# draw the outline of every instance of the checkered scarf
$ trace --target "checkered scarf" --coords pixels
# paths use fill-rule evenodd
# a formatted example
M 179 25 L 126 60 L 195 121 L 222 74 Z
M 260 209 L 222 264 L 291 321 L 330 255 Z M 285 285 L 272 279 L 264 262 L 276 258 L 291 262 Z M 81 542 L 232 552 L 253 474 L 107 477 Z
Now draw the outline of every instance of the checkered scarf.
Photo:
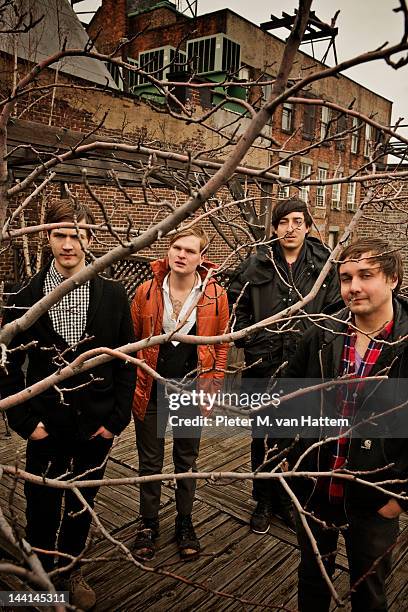
M 90 289 L 89 281 L 75 289 L 66 295 L 58 302 L 49 309 L 49 315 L 54 329 L 70 346 L 77 343 L 81 338 L 85 330 L 89 305 Z M 44 295 L 48 294 L 66 279 L 56 270 L 54 259 L 45 277 L 44 286 Z
M 391 333 L 393 326 L 393 321 L 390 321 L 382 331 L 375 339 L 371 339 L 365 354 L 356 371 L 356 351 L 355 347 L 356 343 L 357 335 L 353 329 L 349 326 L 345 338 L 340 369 L 340 376 L 348 375 L 352 378 L 360 378 L 369 376 L 372 369 L 379 357 L 383 348 L 384 344 L 375 340 L 378 339 L 384 340 L 388 338 Z M 341 412 L 341 416 L 351 421 L 355 414 L 358 394 L 361 390 L 364 383 L 360 383 L 352 386 L 346 385 L 342 385 L 339 390 L 338 401 L 342 408 Z M 339 437 L 336 444 L 331 460 L 330 469 L 335 470 L 342 468 L 346 461 L 349 443 L 349 437 Z M 341 503 L 344 495 L 344 483 L 335 478 L 331 478 L 329 484 L 329 499 L 331 503 Z M 342 430 L 339 431 L 341 436 Z

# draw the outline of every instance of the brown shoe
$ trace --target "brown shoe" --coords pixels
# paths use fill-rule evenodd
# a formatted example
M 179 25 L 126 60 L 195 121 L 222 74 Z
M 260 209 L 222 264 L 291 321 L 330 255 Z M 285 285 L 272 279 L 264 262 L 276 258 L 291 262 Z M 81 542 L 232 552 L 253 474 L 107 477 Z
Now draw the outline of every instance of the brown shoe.
M 74 572 L 71 576 L 69 581 L 70 599 L 70 604 L 82 610 L 86 611 L 91 609 L 95 606 L 96 600 L 96 596 L 95 592 L 85 580 L 81 572 Z

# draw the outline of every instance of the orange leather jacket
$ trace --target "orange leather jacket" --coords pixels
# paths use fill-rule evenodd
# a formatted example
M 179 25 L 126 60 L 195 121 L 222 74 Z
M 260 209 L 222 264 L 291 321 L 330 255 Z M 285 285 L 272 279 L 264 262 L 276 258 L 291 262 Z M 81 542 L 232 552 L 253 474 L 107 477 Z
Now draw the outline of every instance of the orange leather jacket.
M 162 287 L 163 280 L 170 270 L 167 259 L 152 261 L 151 266 L 154 276 L 152 280 L 147 281 L 138 287 L 131 306 L 131 311 L 134 327 L 136 341 L 145 338 L 162 334 L 162 328 L 164 304 L 163 300 Z M 225 333 L 229 319 L 229 312 L 226 291 L 211 278 L 197 305 L 197 312 L 196 335 L 201 336 L 215 336 Z M 208 345 L 197 345 L 199 381 L 199 387 L 209 392 L 215 392 L 221 387 L 227 360 L 227 356 L 229 347 L 228 343 Z M 136 418 L 143 421 L 152 388 L 153 378 L 144 369 L 137 367 L 137 382 L 133 402 L 133 413 Z M 137 357 L 144 360 L 148 366 L 156 370 L 160 344 L 148 346 L 138 351 Z M 205 261 L 196 269 L 204 281 L 210 268 L 217 268 L 212 262 Z

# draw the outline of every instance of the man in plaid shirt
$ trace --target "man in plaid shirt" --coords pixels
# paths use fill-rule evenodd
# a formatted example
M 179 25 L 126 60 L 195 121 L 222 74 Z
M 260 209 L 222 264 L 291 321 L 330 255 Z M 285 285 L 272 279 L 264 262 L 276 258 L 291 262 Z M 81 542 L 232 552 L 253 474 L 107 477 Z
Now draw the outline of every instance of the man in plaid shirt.
M 342 376 L 363 378 L 385 372 L 390 379 L 408 378 L 408 301 L 398 294 L 403 275 L 401 255 L 381 239 L 365 239 L 350 245 L 343 251 L 338 268 L 342 298 L 347 307 L 307 332 L 287 370 L 287 378 L 334 379 Z M 385 494 L 377 488 L 339 479 L 334 476 L 330 478 L 293 479 L 291 485 L 307 510 L 329 525 L 343 526 L 350 571 L 351 586 L 356 585 L 351 594 L 352 612 L 375 612 L 387 610 L 385 582 L 391 568 L 393 547 L 399 533 L 399 514 L 408 507 L 405 499 L 393 497 L 392 492 L 403 495 L 406 484 L 383 486 L 391 494 Z M 305 454 L 298 469 L 317 472 L 346 469 L 360 472 L 360 478 L 371 481 L 404 480 L 408 475 L 408 445 L 401 428 L 400 437 L 366 437 L 357 430 L 347 437 L 343 428 L 338 439 Z M 405 400 L 397 382 L 390 381 L 385 388 L 377 384 L 378 392 L 369 393 L 372 388 L 368 382 L 361 381 L 323 394 L 322 405 L 320 393 L 312 404 L 327 415 L 330 411 L 328 397 L 332 399 L 337 416 L 347 418 L 353 423 L 363 421 L 376 413 L 380 414 Z M 307 533 L 297 516 L 297 532 L 301 553 L 298 599 L 300 612 L 325 612 L 329 610 L 331 595 L 319 567 Z M 321 523 L 308 519 L 329 577 L 334 574 L 339 529 L 324 529 Z M 289 466 L 293 465 L 314 441 L 304 436 L 289 454 Z M 401 410 L 392 419 L 403 418 Z

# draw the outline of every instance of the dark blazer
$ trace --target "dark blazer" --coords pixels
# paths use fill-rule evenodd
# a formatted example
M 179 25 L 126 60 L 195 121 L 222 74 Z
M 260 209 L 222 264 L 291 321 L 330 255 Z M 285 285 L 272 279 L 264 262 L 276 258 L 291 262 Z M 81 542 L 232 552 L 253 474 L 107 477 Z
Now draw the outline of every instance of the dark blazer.
M 132 400 L 135 384 L 135 367 L 115 358 L 97 367 L 64 380 L 61 386 L 65 389 L 78 388 L 64 393 L 64 403 L 55 389 L 51 388 L 23 403 L 7 410 L 7 414 L 11 427 L 24 438 L 28 438 L 41 420 L 50 435 L 87 439 L 102 425 L 114 434 L 119 434 L 130 421 Z M 124 287 L 119 283 L 97 277 L 90 281 L 90 298 L 85 333 L 90 339 L 80 344 L 75 350 L 68 349 L 67 343 L 54 329 L 48 313 L 42 316 L 26 331 L 16 335 L 9 348 L 36 341 L 38 346 L 8 354 L 7 375 L 1 374 L 0 389 L 3 397 L 13 394 L 55 372 L 64 364 L 58 354 L 65 350 L 64 359 L 69 362 L 88 350 L 99 347 L 115 348 L 133 341 L 134 335 L 127 296 Z M 49 265 L 36 274 L 8 303 L 19 308 L 6 308 L 2 324 L 8 323 L 25 313 L 20 307 L 33 305 L 43 297 L 43 286 Z

